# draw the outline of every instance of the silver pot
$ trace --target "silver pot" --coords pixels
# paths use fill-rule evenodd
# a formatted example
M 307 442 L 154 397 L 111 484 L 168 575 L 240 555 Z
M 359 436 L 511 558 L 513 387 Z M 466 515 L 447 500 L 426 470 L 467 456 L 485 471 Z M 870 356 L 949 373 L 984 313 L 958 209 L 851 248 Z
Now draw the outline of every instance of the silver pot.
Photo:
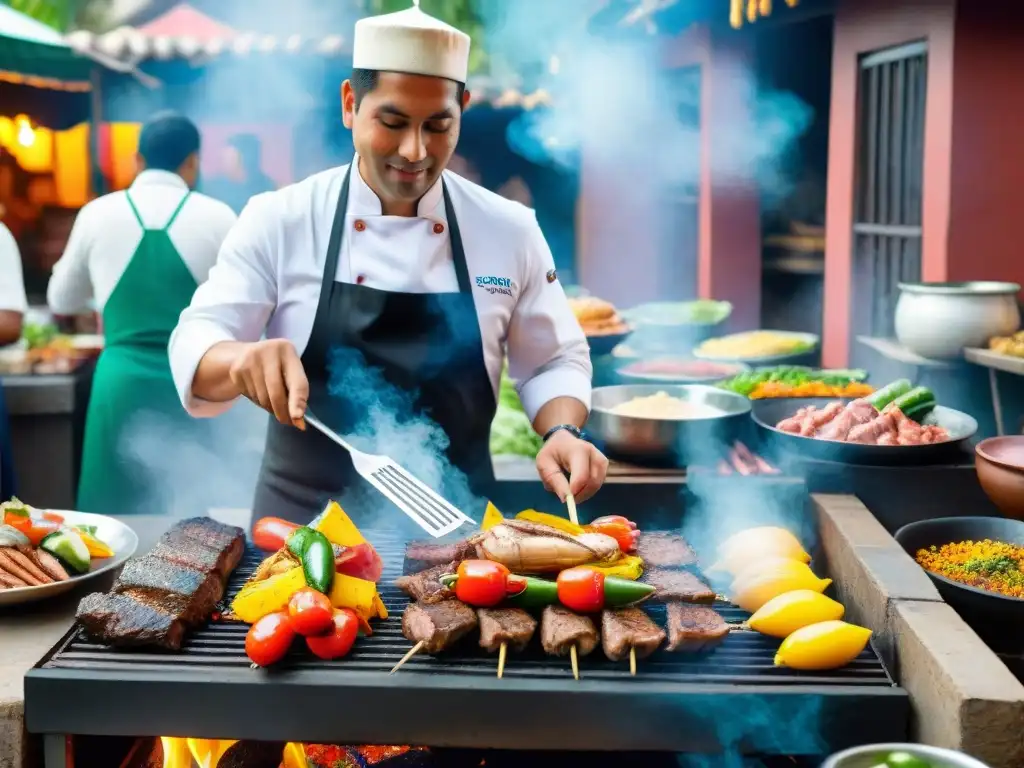
M 855 747 L 836 754 L 826 760 L 821 768 L 872 768 L 884 764 L 885 757 L 892 752 L 905 752 L 926 762 L 933 768 L 989 768 L 986 764 L 965 754 L 953 750 L 926 745 L 907 743 L 888 743 Z
M 985 346 L 992 336 L 1011 334 L 1018 329 L 1021 321 L 1016 297 L 1022 287 L 1016 283 L 994 282 L 965 282 L 961 283 L 899 283 L 900 294 L 895 311 L 895 331 L 898 341 L 909 350 L 928 359 L 952 359 L 961 356 L 963 348 Z
M 731 444 L 749 418 L 752 403 L 745 397 L 733 392 L 704 385 L 637 384 L 596 388 L 593 392 L 591 413 L 586 430 L 609 455 L 644 464 L 686 466 L 706 458 L 717 460 L 719 446 Z M 662 391 L 673 397 L 714 408 L 722 414 L 714 417 L 684 420 L 672 420 L 624 416 L 610 412 L 617 406 L 635 398 L 650 396 Z

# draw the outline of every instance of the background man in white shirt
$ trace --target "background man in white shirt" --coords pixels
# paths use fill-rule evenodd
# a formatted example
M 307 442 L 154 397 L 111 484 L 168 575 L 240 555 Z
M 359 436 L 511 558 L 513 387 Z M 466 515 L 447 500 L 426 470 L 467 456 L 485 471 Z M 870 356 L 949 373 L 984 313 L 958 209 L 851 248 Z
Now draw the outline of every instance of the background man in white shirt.
M 216 416 L 242 394 L 272 413 L 253 516 L 275 515 L 307 523 L 324 500 L 358 483 L 345 452 L 303 424 L 307 407 L 341 434 L 366 433 L 367 447 L 413 463 L 436 443 L 444 443 L 446 458 L 469 478 L 470 489 L 481 496 L 494 478 L 487 444 L 505 352 L 533 427 L 548 439 L 536 462 L 544 483 L 563 500 L 569 491 L 582 500 L 592 495 L 604 481 L 607 461 L 579 432 L 588 415 L 592 371 L 587 343 L 559 285 L 551 256 L 532 211 L 444 170 L 458 140 L 462 109 L 467 105 L 468 36 L 414 8 L 356 23 L 353 78 L 343 84 L 344 122 L 352 130 L 358 156 L 351 166 L 329 170 L 290 187 L 253 198 L 226 241 L 217 264 L 184 313 L 169 346 L 173 371 L 181 400 L 195 416 Z M 426 415 L 441 433 L 407 430 L 404 439 L 387 441 L 378 418 L 381 410 L 402 412 L 394 419 L 402 424 Z
M 23 277 L 23 270 L 19 248 L 10 230 L 0 221 L 0 346 L 14 343 L 20 339 L 22 332 L 23 316 L 27 309 L 27 300 Z
M 147 473 L 152 470 L 133 451 L 129 437 L 133 419 L 148 418 L 186 441 L 197 433 L 194 423 L 183 417 L 174 388 L 167 357 L 167 343 L 182 309 L 188 305 L 197 286 L 206 280 L 221 244 L 236 218 L 229 206 L 193 191 L 199 176 L 200 133 L 193 122 L 175 113 L 160 113 L 149 120 L 140 133 L 137 177 L 128 190 L 112 193 L 87 204 L 78 215 L 63 256 L 54 267 L 47 295 L 50 309 L 57 315 L 75 314 L 87 309 L 91 300 L 102 314 L 105 348 L 97 364 L 87 417 L 78 501 L 78 509 L 117 515 L 148 511 L 145 503 L 152 499 Z

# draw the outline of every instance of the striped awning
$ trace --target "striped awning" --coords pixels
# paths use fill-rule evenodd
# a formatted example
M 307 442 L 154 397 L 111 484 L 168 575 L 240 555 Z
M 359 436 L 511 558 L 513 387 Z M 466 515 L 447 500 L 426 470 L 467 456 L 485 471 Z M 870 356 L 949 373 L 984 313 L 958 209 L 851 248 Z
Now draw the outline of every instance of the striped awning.
M 141 62 L 147 60 L 201 60 L 225 55 L 310 54 L 325 56 L 338 56 L 350 53 L 347 39 L 339 35 L 332 35 L 316 38 L 299 35 L 279 36 L 242 32 L 221 37 L 202 38 L 188 35 L 169 36 L 148 34 L 137 28 L 123 27 L 98 35 L 83 31 L 74 32 L 67 36 L 68 43 L 79 52 L 97 52 L 121 61 Z

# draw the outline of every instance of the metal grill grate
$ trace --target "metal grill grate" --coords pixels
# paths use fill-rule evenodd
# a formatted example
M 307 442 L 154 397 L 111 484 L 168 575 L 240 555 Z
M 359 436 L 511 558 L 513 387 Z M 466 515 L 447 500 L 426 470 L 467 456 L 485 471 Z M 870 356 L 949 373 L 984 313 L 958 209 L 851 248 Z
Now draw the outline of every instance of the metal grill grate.
M 627 664 L 610 663 L 599 651 L 581 661 L 581 681 L 572 680 L 568 660 L 545 657 L 536 639 L 526 653 L 509 656 L 503 680 L 496 680 L 496 660 L 470 641 L 440 657 L 415 657 L 393 677 L 387 673 L 411 646 L 401 634 L 401 613 L 408 600 L 390 585 L 402 561 L 403 545 L 386 532 L 370 536 L 387 564 L 380 592 L 391 616 L 375 625 L 374 636 L 360 639 L 350 656 L 330 663 L 314 659 L 298 641 L 289 656 L 273 670 L 251 670 L 243 648 L 247 625 L 217 622 L 191 634 L 180 653 L 112 649 L 92 643 L 74 629 L 26 678 L 26 716 L 30 732 L 184 736 L 321 742 L 408 743 L 444 746 L 549 749 L 653 749 L 669 751 L 705 751 L 719 744 L 719 736 L 701 720 L 713 711 L 735 718 L 747 710 L 756 714 L 748 732 L 733 725 L 753 746 L 763 741 L 769 754 L 818 754 L 810 743 L 820 731 L 828 749 L 857 742 L 858 735 L 898 739 L 906 737 L 907 701 L 871 648 L 846 668 L 824 673 L 798 673 L 772 665 L 777 642 L 751 633 L 734 633 L 717 649 L 706 655 L 659 653 L 639 663 L 637 677 L 630 677 Z M 234 595 L 262 557 L 251 550 L 232 578 L 228 594 Z M 810 719 L 788 736 L 773 725 L 770 736 L 761 733 L 769 724 L 788 719 Z M 728 621 L 740 621 L 747 615 L 732 606 L 718 605 Z M 664 625 L 664 610 L 652 605 L 651 614 Z
M 854 334 L 888 338 L 894 335 L 893 321 L 899 282 L 915 282 L 921 279 L 921 229 L 927 60 L 927 43 L 918 42 L 865 55 L 860 62 L 855 223 L 853 227 L 854 245 Z

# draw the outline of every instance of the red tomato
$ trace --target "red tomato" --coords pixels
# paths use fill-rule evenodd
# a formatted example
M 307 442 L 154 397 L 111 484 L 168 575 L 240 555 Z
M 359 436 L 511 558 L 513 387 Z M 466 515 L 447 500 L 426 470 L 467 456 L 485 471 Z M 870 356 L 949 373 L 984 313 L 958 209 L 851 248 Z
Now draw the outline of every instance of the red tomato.
M 254 664 L 263 667 L 270 666 L 279 661 L 287 652 L 295 636 L 295 631 L 286 612 L 280 611 L 264 616 L 251 626 L 247 634 L 245 645 L 247 655 Z
M 336 572 L 348 576 L 376 583 L 380 580 L 383 567 L 382 560 L 371 544 L 365 542 L 352 547 L 342 547 L 340 553 L 335 556 L 335 566 Z
M 579 613 L 595 613 L 601 610 L 604 604 L 604 574 L 593 569 L 583 566 L 565 570 L 560 573 L 557 579 L 557 592 L 559 600 L 564 606 Z
M 269 552 L 275 552 L 285 547 L 285 542 L 289 535 L 301 526 L 279 518 L 265 517 L 256 522 L 253 529 L 253 542 L 257 548 Z
M 508 596 L 508 585 L 509 569 L 499 563 L 487 560 L 465 560 L 460 563 L 457 572 L 457 581 L 455 586 L 456 596 L 463 602 L 476 607 L 492 607 L 503 601 Z
M 311 652 L 319 658 L 326 660 L 338 659 L 348 654 L 356 639 L 359 629 L 359 620 L 355 612 L 346 608 L 337 611 L 333 617 L 333 626 L 326 634 L 307 637 L 306 642 Z
M 637 524 L 634 522 L 623 516 L 617 515 L 601 516 L 593 521 L 592 521 L 591 525 L 599 525 L 605 523 L 617 523 L 625 525 L 634 530 L 637 530 Z
M 586 526 L 587 531 L 606 535 L 614 539 L 622 552 L 627 552 L 632 551 L 635 547 L 636 532 L 629 527 L 628 522 L 622 523 L 606 518 L 601 518 Z
M 329 598 L 322 593 L 310 588 L 304 588 L 295 592 L 290 599 L 288 605 L 288 614 L 293 629 L 299 634 L 305 636 L 321 634 L 329 630 L 332 624 L 334 610 Z

